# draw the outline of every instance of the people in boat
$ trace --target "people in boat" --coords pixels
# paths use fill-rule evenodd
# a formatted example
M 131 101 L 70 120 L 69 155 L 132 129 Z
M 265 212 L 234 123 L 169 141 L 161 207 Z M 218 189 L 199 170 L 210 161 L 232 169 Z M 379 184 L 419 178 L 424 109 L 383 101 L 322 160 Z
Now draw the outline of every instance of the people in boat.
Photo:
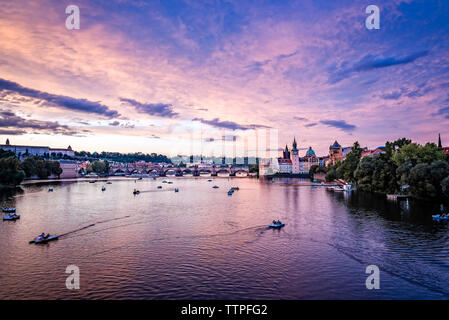
M 276 224 L 276 221 L 274 220 L 271 222 L 274 224 Z
M 43 238 L 44 240 L 45 236 L 45 233 L 42 233 L 39 237 Z

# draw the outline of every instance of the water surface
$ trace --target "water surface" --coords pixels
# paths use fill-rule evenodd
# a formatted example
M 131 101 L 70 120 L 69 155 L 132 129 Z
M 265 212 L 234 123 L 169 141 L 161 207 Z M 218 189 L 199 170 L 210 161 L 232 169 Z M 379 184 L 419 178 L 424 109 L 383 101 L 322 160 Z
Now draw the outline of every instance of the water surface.
M 167 178 L 135 180 L 123 179 L 110 184 L 81 182 L 51 184 L 55 192 L 48 192 L 49 184 L 25 185 L 23 193 L 0 200 L 2 207 L 16 207 L 21 219 L 17 222 L 0 222 L 0 299 L 360 299 L 447 299 L 449 295 L 449 228 L 447 224 L 433 224 L 428 215 L 438 210 L 439 205 L 388 202 L 382 196 L 362 193 L 346 194 L 329 192 L 323 187 L 284 185 L 309 182 L 295 179 L 268 181 L 246 178 L 214 178 L 211 183 L 205 178 Z M 381 269 L 381 290 L 367 290 L 365 286 L 365 268 L 373 263 Z M 81 272 L 81 289 L 70 291 L 65 286 L 67 265 L 77 265 Z M 64 235 L 58 241 L 43 245 L 31 245 L 27 242 L 42 232 Z M 273 219 L 280 219 L 288 225 L 282 230 L 271 230 L 266 227 Z M 227 189 L 236 185 L 241 189 L 228 197 Z M 131 193 L 135 187 L 143 192 L 136 196 Z M 162 180 L 174 182 L 166 185 Z M 106 192 L 100 191 L 104 184 Z

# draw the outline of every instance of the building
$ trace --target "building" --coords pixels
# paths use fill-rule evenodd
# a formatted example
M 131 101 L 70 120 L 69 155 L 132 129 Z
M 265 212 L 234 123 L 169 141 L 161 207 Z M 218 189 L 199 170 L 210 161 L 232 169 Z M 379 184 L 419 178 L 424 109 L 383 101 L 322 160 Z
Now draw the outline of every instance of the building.
M 46 146 L 27 146 L 15 145 L 11 145 L 9 139 L 6 139 L 6 144 L 2 145 L 0 145 L 0 149 L 2 149 L 6 151 L 10 151 L 16 154 L 16 156 L 20 158 L 23 156 L 40 156 L 45 157 L 49 155 L 50 153 L 50 148 Z
M 0 145 L 0 149 L 8 151 L 14 152 L 19 159 L 22 159 L 22 157 L 34 156 L 49 157 L 55 155 L 61 155 L 61 157 L 65 155 L 72 157 L 74 157 L 74 152 L 70 146 L 66 149 L 52 149 L 47 146 L 43 146 L 11 145 L 8 138 L 5 145 Z
M 280 158 L 278 159 L 279 169 L 279 173 L 290 174 L 292 171 L 292 160 L 290 159 L 284 159 Z
M 287 174 L 291 174 L 292 172 L 292 161 L 290 158 L 290 150 L 289 152 L 288 147 L 287 144 L 285 148 L 283 151 L 283 156 L 279 158 L 278 159 L 279 173 Z
M 338 161 L 342 161 L 343 159 L 343 151 L 341 146 L 336 140 L 329 148 L 329 159 L 327 164 L 335 165 Z
M 347 155 L 352 151 L 352 147 L 343 147 L 342 150 L 342 158 L 346 158 Z
M 369 150 L 365 148 L 361 155 L 361 158 L 363 158 L 367 156 L 372 156 L 380 154 L 385 153 L 385 148 L 384 146 L 380 146 L 373 150 Z
M 292 171 L 292 174 L 299 174 L 300 172 L 300 166 L 299 151 L 297 147 L 296 139 L 294 137 L 293 146 L 293 147 L 291 151 Z
M 316 155 L 312 147 L 309 147 L 304 157 L 300 158 L 300 173 L 303 174 L 309 174 L 310 170 L 313 165 L 315 165 L 319 166 L 320 164 L 320 160 Z
M 54 149 L 55 148 L 50 148 L 50 155 L 53 157 L 60 157 L 67 156 L 72 158 L 76 155 L 75 154 L 70 145 L 69 145 L 67 149 L 62 149 L 58 148 Z
M 81 167 L 82 166 L 75 161 L 69 160 L 59 160 L 60 166 L 62 170 L 62 172 L 60 176 L 60 178 L 74 178 L 78 177 L 78 172 Z

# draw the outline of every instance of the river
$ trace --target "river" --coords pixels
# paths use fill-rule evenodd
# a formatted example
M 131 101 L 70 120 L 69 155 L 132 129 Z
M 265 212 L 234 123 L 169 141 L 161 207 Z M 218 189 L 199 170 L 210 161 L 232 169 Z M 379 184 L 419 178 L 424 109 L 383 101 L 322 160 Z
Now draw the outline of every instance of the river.
M 22 187 L 24 192 L 1 197 L 0 207 L 16 207 L 21 219 L 14 222 L 0 221 L 0 299 L 445 299 L 449 298 L 449 224 L 431 222 L 430 214 L 439 212 L 439 204 L 426 204 L 414 202 L 390 202 L 380 195 L 355 192 L 351 194 L 329 192 L 324 187 L 298 186 L 309 181 L 293 179 L 261 180 L 250 178 L 216 178 L 171 177 L 165 178 L 136 180 L 130 179 L 111 180 L 112 184 L 102 182 L 90 183 L 85 181 L 26 184 Z M 365 285 L 367 265 L 377 265 L 380 270 L 380 289 L 368 290 Z M 76 265 L 80 271 L 80 290 L 66 289 L 67 265 Z M 29 240 L 43 232 L 62 235 L 59 240 L 43 245 L 28 244 Z M 279 219 L 287 224 L 282 230 L 266 229 L 272 219 Z M 226 190 L 237 185 L 239 190 L 229 197 Z M 142 192 L 138 195 L 132 195 L 135 188 Z M 164 179 L 174 184 L 162 183 Z

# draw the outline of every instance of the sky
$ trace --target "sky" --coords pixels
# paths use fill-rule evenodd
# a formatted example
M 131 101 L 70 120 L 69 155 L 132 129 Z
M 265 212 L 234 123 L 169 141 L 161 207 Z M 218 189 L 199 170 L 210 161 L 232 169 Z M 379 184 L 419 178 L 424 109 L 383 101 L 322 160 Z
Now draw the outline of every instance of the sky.
M 159 153 L 171 156 L 179 154 L 199 154 L 219 156 L 223 153 L 253 154 L 260 149 L 276 152 L 296 138 L 301 155 L 310 146 L 320 155 L 325 155 L 335 139 L 343 146 L 351 146 L 356 139 L 363 146 L 374 148 L 401 137 L 407 137 L 419 143 L 436 142 L 440 132 L 444 146 L 449 144 L 449 2 L 444 0 L 304 1 L 182 0 L 178 1 L 110 0 L 60 0 L 14 1 L 0 0 L 0 143 L 9 138 L 11 144 L 63 147 L 71 145 L 74 150 Z M 80 8 L 80 30 L 66 29 L 66 8 L 71 4 Z M 366 29 L 366 6 L 376 4 L 380 10 L 380 29 Z

